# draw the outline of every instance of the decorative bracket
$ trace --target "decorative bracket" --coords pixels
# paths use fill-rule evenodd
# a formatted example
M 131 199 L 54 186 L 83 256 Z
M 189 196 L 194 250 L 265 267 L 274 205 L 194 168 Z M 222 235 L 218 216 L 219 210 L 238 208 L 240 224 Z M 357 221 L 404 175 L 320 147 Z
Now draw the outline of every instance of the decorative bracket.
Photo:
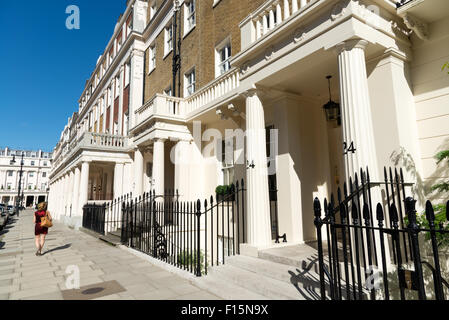
M 416 33 L 416 34 L 420 39 L 424 40 L 428 40 L 429 36 L 428 25 L 408 13 L 406 13 L 403 18 L 405 25 L 411 30 Z

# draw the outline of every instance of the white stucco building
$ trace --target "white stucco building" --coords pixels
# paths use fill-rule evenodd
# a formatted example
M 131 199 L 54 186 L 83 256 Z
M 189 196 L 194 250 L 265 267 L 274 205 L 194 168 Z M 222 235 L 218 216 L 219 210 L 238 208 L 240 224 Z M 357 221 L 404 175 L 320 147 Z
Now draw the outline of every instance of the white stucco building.
M 21 159 L 22 153 L 24 156 L 23 171 L 21 181 L 21 195 L 23 192 L 23 200 L 22 204 L 26 207 L 32 207 L 36 204 L 47 200 L 48 196 L 49 178 L 51 167 L 51 160 L 52 154 L 41 150 L 37 151 L 13 150 L 6 148 L 0 151 L 0 202 L 9 205 L 15 205 L 18 195 L 20 177 Z M 11 164 L 12 159 L 16 163 Z
M 398 165 L 406 168 L 406 179 L 416 181 L 421 191 L 441 178 L 448 177 L 447 169 L 436 166 L 433 156 L 440 150 L 449 147 L 449 76 L 440 69 L 449 58 L 449 2 L 445 0 L 410 0 L 400 6 L 393 0 L 267 0 L 238 24 L 241 39 L 240 50 L 233 50 L 225 73 L 215 72 L 216 78 L 203 86 L 195 86 L 195 69 L 182 70 L 185 77 L 184 95 L 178 98 L 159 92 L 148 99 L 143 98 L 148 65 L 158 68 L 145 54 L 154 51 L 153 43 L 158 36 L 167 36 L 174 5 L 168 0 L 156 11 L 148 10 L 149 2 L 130 0 L 79 101 L 78 111 L 69 120 L 54 151 L 52 171 L 50 175 L 50 209 L 56 217 L 75 227 L 81 226 L 82 206 L 90 201 L 108 201 L 130 192 L 135 196 L 154 189 L 157 194 L 163 194 L 166 188 L 178 189 L 182 200 L 204 199 L 213 194 L 216 186 L 244 178 L 247 186 L 248 244 L 257 248 L 271 246 L 267 157 L 275 160 L 278 195 L 279 229 L 294 244 L 315 239 L 312 204 L 314 197 L 326 198 L 355 171 L 369 166 L 373 182 L 381 179 L 384 166 Z M 218 158 L 215 147 L 225 136 L 228 129 L 263 133 L 247 136 L 244 144 L 233 143 L 231 160 Z M 327 75 L 332 75 L 331 97 L 341 105 L 341 125 L 336 121 L 327 121 L 323 107 L 329 100 Z M 277 156 L 267 154 L 266 128 L 278 129 Z M 210 1 L 210 7 L 213 11 L 228 0 Z

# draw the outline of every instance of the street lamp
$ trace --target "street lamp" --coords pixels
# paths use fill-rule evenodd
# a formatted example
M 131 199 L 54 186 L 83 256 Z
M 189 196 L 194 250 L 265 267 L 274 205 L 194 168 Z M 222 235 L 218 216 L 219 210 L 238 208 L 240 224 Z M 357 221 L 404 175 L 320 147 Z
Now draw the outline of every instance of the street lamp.
M 22 179 L 24 160 L 24 154 L 22 151 L 20 166 L 19 177 L 18 196 L 16 202 L 16 212 L 18 218 L 19 216 L 19 204 L 21 201 L 21 191 Z M 10 165 L 15 165 L 16 161 L 15 160 L 15 155 L 13 155 L 13 159 L 10 161 Z M 23 196 L 23 191 L 22 193 L 22 198 Z

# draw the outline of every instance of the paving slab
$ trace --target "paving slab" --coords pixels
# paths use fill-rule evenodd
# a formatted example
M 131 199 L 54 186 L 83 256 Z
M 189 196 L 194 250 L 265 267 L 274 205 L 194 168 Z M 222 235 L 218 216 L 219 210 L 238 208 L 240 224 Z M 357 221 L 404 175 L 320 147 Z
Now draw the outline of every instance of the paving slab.
M 19 219 L 14 219 L 3 234 L 2 240 L 5 244 L 0 253 L 0 300 L 106 300 L 150 300 L 183 299 L 187 296 L 191 299 L 219 299 L 213 294 L 190 283 L 187 279 L 174 274 L 162 267 L 137 255 L 131 250 L 124 250 L 117 247 L 113 247 L 85 233 L 71 229 L 55 220 L 54 227 L 50 229 L 42 256 L 35 256 L 36 251 L 32 226 L 33 210 L 22 212 Z M 80 289 L 66 289 L 66 281 L 74 275 L 66 273 L 67 266 L 78 266 L 80 273 Z

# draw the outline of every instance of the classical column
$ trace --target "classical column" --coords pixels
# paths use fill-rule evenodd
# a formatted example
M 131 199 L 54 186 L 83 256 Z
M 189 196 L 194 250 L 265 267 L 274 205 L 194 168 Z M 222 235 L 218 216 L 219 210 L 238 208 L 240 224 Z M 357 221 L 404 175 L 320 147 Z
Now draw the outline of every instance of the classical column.
M 67 174 L 66 173 L 63 177 L 63 194 L 62 198 L 63 204 L 62 203 L 63 207 L 62 215 L 67 216 L 67 211 L 68 193 L 69 183 Z
M 115 164 L 114 173 L 114 199 L 116 199 L 121 196 L 123 195 L 123 180 L 124 164 L 122 163 L 117 163 Z
M 136 126 L 135 116 L 136 118 L 135 111 L 140 108 L 142 104 L 143 94 L 143 87 L 144 73 L 143 69 L 144 63 L 144 52 L 140 50 L 134 49 L 131 54 L 130 92 L 129 119 L 129 128 Z
M 62 178 L 59 178 L 57 184 L 57 193 L 58 195 L 56 200 L 57 206 L 57 210 L 56 214 L 59 218 L 60 217 L 64 214 L 62 214 L 63 210 L 63 197 L 62 182 Z
M 346 154 L 344 155 L 346 176 L 347 181 L 363 168 L 365 170 L 368 166 L 371 181 L 379 181 L 379 172 L 374 135 L 372 120 L 372 113 L 369 94 L 365 57 L 365 49 L 368 44 L 366 40 L 354 39 L 342 43 L 337 46 L 340 81 L 340 90 L 342 109 L 343 140 L 346 146 Z M 374 210 L 376 204 L 382 202 L 379 189 L 375 188 L 371 191 L 371 198 Z M 380 247 L 380 239 L 379 234 L 375 233 L 375 238 L 378 248 Z M 389 262 L 389 249 L 384 250 L 388 260 Z M 377 253 L 379 261 L 381 258 L 380 253 L 378 249 Z
M 108 94 L 108 103 L 110 103 L 109 109 L 110 114 L 109 121 L 109 134 L 114 135 L 114 129 L 113 131 L 114 123 L 114 114 L 115 88 L 115 83 L 116 79 L 115 78 L 111 80 L 110 94 Z
M 175 154 L 172 156 L 174 160 L 175 172 L 175 190 L 177 190 L 180 196 L 179 200 L 184 201 L 191 200 L 189 192 L 189 179 L 190 147 L 189 142 L 180 140 L 176 145 L 174 149 Z
M 361 168 L 366 169 L 367 165 L 370 170 L 372 180 L 376 181 L 378 174 L 378 169 L 376 157 L 371 110 L 368 87 L 365 57 L 365 48 L 369 42 L 359 39 L 345 41 L 337 46 L 340 83 L 340 90 L 342 110 L 342 116 L 343 138 L 346 148 L 345 161 L 346 177 L 353 176 L 355 172 L 360 172 Z
M 81 171 L 80 181 L 79 192 L 78 211 L 77 214 L 78 216 L 82 216 L 82 212 L 83 206 L 87 204 L 88 199 L 88 195 L 89 173 L 89 162 L 82 162 Z
M 165 161 L 165 155 L 164 140 L 160 139 L 154 140 L 153 159 L 153 170 L 154 188 L 156 195 L 164 195 L 164 182 L 165 177 L 164 175 L 165 165 L 164 167 Z
M 143 192 L 143 187 L 144 165 L 144 158 L 142 150 L 137 147 L 135 150 L 134 155 L 134 189 L 133 194 L 135 194 L 135 196 L 140 196 Z
M 246 94 L 246 119 L 247 141 L 247 160 L 249 164 L 247 171 L 247 208 L 248 224 L 247 231 L 249 244 L 257 247 L 271 244 L 270 212 L 268 184 L 268 177 L 265 130 L 264 109 L 255 89 L 250 89 Z
M 119 89 L 119 96 L 118 125 L 118 135 L 124 135 L 123 128 L 123 116 L 124 118 L 123 112 L 123 108 L 124 88 L 124 82 L 125 76 L 124 72 L 125 68 L 124 66 L 121 66 L 120 70 Z
M 68 197 L 67 204 L 67 211 L 66 215 L 70 216 L 72 211 L 73 211 L 73 200 L 74 182 L 74 171 L 72 170 L 70 170 L 69 177 L 69 185 L 67 197 Z
M 72 198 L 72 211 L 70 215 L 71 217 L 74 213 L 76 215 L 78 212 L 79 195 L 80 179 L 80 169 L 77 165 L 74 170 L 74 182 Z

